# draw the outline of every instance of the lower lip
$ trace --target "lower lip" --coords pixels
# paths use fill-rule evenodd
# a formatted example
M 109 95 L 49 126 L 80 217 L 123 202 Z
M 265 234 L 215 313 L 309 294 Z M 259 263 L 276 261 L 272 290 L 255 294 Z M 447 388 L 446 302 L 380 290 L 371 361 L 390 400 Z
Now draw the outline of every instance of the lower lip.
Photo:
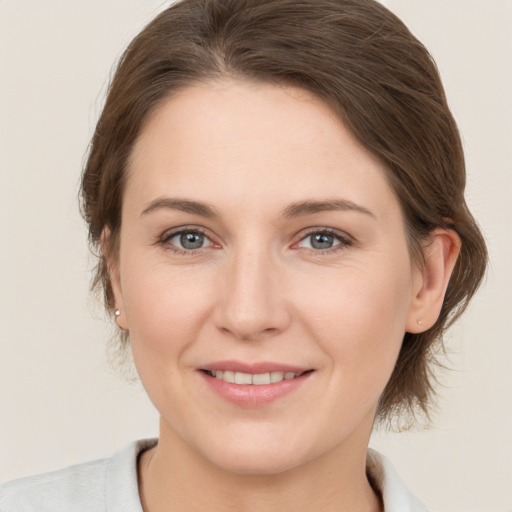
M 292 379 L 285 380 L 275 383 L 260 385 L 244 385 L 229 383 L 211 376 L 204 372 L 200 371 L 201 376 L 212 390 L 223 398 L 237 405 L 245 407 L 260 407 L 269 404 L 290 393 L 297 389 L 309 379 L 313 372 L 308 372 Z

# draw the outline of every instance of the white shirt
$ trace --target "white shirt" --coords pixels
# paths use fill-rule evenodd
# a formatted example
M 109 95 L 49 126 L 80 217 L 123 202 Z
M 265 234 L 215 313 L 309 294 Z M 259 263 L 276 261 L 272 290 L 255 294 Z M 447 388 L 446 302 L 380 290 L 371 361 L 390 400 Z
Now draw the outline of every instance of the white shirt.
M 24 478 L 5 483 L 0 485 L 0 512 L 143 512 L 138 492 L 137 473 L 137 459 L 139 454 L 155 444 L 157 440 L 144 440 L 133 443 L 110 458 L 76 465 L 58 471 Z M 409 493 L 388 460 L 376 451 L 369 449 L 367 460 L 367 468 L 375 484 L 380 491 L 383 499 L 385 512 L 428 512 L 425 506 Z

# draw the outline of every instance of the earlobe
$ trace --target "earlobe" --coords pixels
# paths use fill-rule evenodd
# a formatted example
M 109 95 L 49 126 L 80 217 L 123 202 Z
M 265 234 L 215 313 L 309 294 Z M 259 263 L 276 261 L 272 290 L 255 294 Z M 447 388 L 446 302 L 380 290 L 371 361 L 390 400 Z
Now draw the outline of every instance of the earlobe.
M 416 269 L 413 286 L 413 293 L 405 327 L 407 332 L 416 333 L 424 332 L 433 326 L 439 316 L 448 284 L 460 251 L 460 238 L 454 230 L 438 228 L 432 232 L 428 239 L 423 245 L 424 263 L 422 267 Z
M 111 234 L 109 228 L 104 228 L 100 239 L 101 241 L 101 248 L 103 261 L 108 274 L 112 294 L 114 303 L 113 305 L 115 309 L 113 316 L 116 323 L 120 329 L 127 330 L 126 317 L 124 313 L 124 305 L 120 277 L 118 251 L 114 250 L 115 243 L 111 238 Z

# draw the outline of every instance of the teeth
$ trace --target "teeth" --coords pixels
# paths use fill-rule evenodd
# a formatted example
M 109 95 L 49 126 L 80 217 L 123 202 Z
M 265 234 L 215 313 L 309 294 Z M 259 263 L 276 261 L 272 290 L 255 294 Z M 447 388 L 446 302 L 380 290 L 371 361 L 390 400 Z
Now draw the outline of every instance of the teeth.
M 270 384 L 271 382 L 271 377 L 270 373 L 267 373 L 263 374 L 256 374 L 252 376 L 252 384 L 257 385 L 261 385 Z
M 254 377 L 250 374 L 238 372 L 235 372 L 235 383 L 237 384 L 241 384 L 245 385 L 252 384 L 252 377 Z
M 211 376 L 229 383 L 234 383 L 242 385 L 265 385 L 280 382 L 283 380 L 289 380 L 301 375 L 300 373 L 288 372 L 282 372 L 278 371 L 260 374 L 253 374 L 238 372 L 216 370 L 208 372 Z
M 276 371 L 270 373 L 270 377 L 271 383 L 279 382 L 283 380 L 284 377 L 284 373 L 282 372 Z
M 235 376 L 234 372 L 230 371 L 225 371 L 220 373 L 222 373 L 222 380 L 229 383 L 234 383 L 235 381 Z

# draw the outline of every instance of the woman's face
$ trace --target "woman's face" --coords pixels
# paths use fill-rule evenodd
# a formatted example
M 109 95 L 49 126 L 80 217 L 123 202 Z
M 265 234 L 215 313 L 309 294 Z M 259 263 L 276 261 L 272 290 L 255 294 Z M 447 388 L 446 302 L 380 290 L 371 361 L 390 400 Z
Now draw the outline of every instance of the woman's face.
M 421 283 L 421 274 L 410 262 L 400 205 L 386 180 L 382 164 L 365 150 L 323 103 L 299 89 L 229 80 L 189 87 L 162 104 L 149 119 L 133 151 L 123 203 L 120 251 L 113 278 L 117 306 L 123 311 L 118 322 L 129 331 L 136 366 L 146 391 L 161 414 L 161 439 L 178 443 L 221 468 L 244 473 L 274 473 L 332 454 L 365 453 L 379 398 L 392 372 L 405 330 L 416 321 L 413 300 Z

